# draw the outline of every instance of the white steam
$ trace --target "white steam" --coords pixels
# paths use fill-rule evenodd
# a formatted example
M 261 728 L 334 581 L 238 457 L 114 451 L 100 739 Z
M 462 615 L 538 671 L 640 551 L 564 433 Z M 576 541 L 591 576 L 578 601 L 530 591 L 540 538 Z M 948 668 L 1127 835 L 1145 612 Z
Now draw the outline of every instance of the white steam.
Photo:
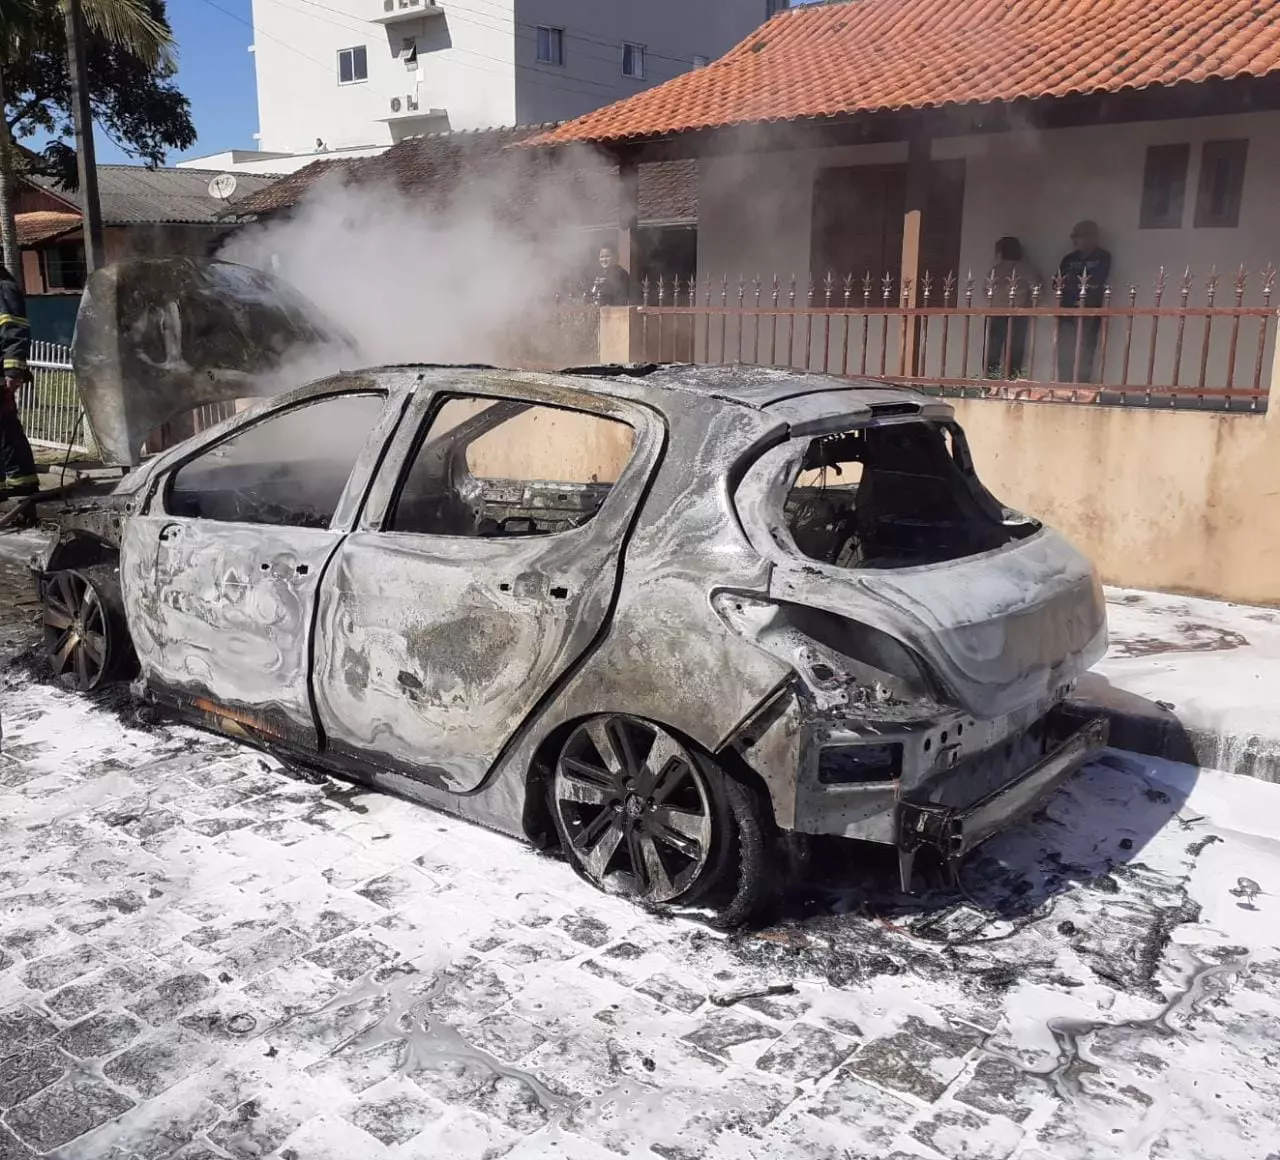
M 488 362 L 500 365 L 524 365 L 580 359 L 586 352 L 549 351 L 546 331 L 558 291 L 581 288 L 589 280 L 599 244 L 616 212 L 616 169 L 586 151 L 551 158 L 513 152 L 489 162 L 482 177 L 464 175 L 448 197 L 411 197 L 391 186 L 322 181 L 290 218 L 246 229 L 229 243 L 219 257 L 265 269 L 293 284 L 356 340 L 363 364 L 430 362 Z

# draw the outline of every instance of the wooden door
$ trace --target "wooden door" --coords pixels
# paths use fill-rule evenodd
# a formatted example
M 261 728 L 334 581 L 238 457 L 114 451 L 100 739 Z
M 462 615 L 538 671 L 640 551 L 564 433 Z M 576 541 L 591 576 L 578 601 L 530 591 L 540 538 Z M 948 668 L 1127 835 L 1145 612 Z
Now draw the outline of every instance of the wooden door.
M 906 164 L 829 168 L 817 173 L 814 190 L 811 271 L 819 284 L 829 271 L 839 280 L 852 273 L 854 280 L 854 305 L 861 302 L 863 277 L 872 275 L 872 304 L 880 301 L 881 279 L 886 272 L 892 276 L 894 301 L 898 292 L 905 204 Z M 945 273 L 958 271 L 965 176 L 963 160 L 932 162 L 928 199 L 922 225 L 921 273 L 928 270 L 938 288 Z

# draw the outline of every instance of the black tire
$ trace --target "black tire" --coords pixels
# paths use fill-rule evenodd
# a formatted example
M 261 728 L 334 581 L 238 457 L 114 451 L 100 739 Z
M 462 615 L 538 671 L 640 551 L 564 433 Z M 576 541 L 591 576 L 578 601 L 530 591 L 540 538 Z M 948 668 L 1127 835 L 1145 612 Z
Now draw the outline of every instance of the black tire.
M 55 677 L 68 688 L 81 692 L 89 692 L 128 673 L 133 664 L 134 655 L 124 615 L 117 566 L 113 564 L 100 564 L 88 568 L 56 571 L 46 575 L 41 586 L 42 600 L 42 623 L 46 655 Z
M 767 898 L 767 849 L 760 805 L 751 789 L 729 775 L 714 758 L 665 727 L 644 719 L 609 713 L 580 722 L 561 745 L 548 786 L 548 805 L 564 854 L 579 875 L 604 892 L 623 894 L 646 906 L 702 905 L 715 912 L 717 926 L 734 926 L 750 920 Z

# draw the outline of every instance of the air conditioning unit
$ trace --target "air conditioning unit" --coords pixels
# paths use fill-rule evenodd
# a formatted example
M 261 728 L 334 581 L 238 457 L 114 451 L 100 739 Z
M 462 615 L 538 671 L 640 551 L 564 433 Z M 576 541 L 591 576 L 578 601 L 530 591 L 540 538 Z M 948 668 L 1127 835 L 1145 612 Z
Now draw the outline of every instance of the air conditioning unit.
M 400 9 L 412 9 L 422 7 L 422 0 L 399 0 Z
M 419 109 L 419 100 L 415 97 L 409 95 L 406 99 L 406 107 L 408 112 L 417 112 Z
M 390 98 L 390 109 L 391 113 L 396 114 L 401 112 L 402 104 L 401 98 L 397 97 Z

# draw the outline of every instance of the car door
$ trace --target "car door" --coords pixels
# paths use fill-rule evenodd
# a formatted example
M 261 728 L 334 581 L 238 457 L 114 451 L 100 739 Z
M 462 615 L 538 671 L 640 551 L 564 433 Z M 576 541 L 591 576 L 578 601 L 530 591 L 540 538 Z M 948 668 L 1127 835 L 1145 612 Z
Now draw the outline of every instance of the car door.
M 317 589 L 329 559 L 352 524 L 376 462 L 403 409 L 405 394 L 355 387 L 349 382 L 299 396 L 195 446 L 160 472 L 142 512 L 127 521 L 121 549 L 121 579 L 132 635 L 145 681 L 158 693 L 219 714 L 268 737 L 314 748 L 317 738 L 309 685 L 310 644 Z
M 607 627 L 629 531 L 663 444 L 661 418 L 645 408 L 574 393 L 574 407 L 558 406 L 556 393 L 508 394 L 436 393 L 418 400 L 373 488 L 362 525 L 342 543 L 322 586 L 316 630 L 315 692 L 318 715 L 330 747 L 459 793 L 477 788 L 513 734 Z

